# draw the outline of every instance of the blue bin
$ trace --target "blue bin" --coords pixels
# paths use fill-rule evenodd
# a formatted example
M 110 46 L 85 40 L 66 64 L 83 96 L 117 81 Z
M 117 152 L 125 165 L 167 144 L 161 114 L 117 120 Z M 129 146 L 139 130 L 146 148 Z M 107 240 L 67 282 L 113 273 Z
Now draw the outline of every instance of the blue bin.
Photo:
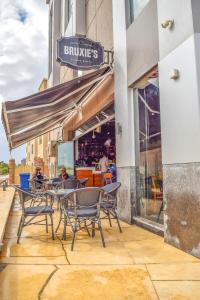
M 29 190 L 29 183 L 30 173 L 21 173 L 19 174 L 20 178 L 20 188 L 25 190 Z

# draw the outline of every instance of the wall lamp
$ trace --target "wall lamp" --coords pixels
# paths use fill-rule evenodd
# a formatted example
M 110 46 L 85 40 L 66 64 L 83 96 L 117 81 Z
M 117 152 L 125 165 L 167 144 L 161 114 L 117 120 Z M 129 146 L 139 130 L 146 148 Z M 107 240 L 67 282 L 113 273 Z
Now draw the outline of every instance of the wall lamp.
M 162 28 L 167 29 L 171 29 L 174 25 L 174 20 L 167 19 L 169 20 L 166 20 L 161 24 Z

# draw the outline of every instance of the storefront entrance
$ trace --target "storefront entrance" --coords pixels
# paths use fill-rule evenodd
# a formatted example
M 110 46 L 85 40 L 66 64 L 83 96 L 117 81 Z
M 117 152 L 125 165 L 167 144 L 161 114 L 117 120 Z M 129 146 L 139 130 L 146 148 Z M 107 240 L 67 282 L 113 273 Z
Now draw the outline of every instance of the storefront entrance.
M 161 142 L 160 108 L 159 94 L 158 75 L 157 71 L 155 70 L 140 83 L 135 91 L 136 99 L 137 102 L 139 138 L 139 156 L 140 190 L 140 194 L 138 208 L 138 212 L 141 217 L 159 223 L 163 224 L 163 180 L 162 171 Z
M 94 116 L 79 128 L 75 131 L 75 167 L 76 177 L 79 179 L 88 178 L 87 186 L 101 186 L 107 183 L 116 182 L 116 154 L 115 131 L 114 104 L 112 104 Z M 102 160 L 106 162 L 105 164 L 102 164 Z M 106 179 L 106 176 L 111 177 Z

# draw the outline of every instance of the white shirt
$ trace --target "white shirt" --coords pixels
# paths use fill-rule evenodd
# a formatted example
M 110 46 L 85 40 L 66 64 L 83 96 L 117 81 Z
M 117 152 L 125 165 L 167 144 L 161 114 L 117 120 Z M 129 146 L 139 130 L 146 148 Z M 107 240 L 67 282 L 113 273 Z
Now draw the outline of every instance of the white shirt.
M 108 166 L 108 158 L 105 156 L 104 156 L 99 160 L 100 170 L 103 172 L 107 172 Z

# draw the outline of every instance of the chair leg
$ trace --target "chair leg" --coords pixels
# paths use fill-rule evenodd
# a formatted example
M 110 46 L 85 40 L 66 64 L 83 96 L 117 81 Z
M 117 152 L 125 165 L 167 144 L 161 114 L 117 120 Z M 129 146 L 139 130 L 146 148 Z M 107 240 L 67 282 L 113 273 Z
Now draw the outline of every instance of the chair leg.
M 21 237 L 21 236 L 24 225 L 25 218 L 23 217 L 20 223 L 20 226 L 18 230 L 18 236 L 17 243 L 18 245 Z
M 51 222 L 52 236 L 52 240 L 56 239 L 55 238 L 54 233 L 53 218 L 52 214 L 50 214 L 50 215 Z
M 87 226 L 86 221 L 84 221 L 84 225 L 89 237 L 90 237 L 90 233 Z
M 46 233 L 48 233 L 48 220 L 47 215 L 45 216 L 46 222 Z
M 22 216 L 21 216 L 18 228 L 17 235 L 18 237 L 19 233 L 21 227 L 22 221 Z
M 65 215 L 64 216 L 64 225 L 62 237 L 62 240 L 66 240 L 66 231 L 67 223 L 67 219 Z
M 163 201 L 162 201 L 159 212 L 157 219 L 157 223 L 158 222 L 161 214 L 161 212 L 163 209 Z
M 108 218 L 110 226 L 111 228 L 112 226 L 112 225 L 109 211 L 107 211 L 106 214 Z
M 95 221 L 92 221 L 92 238 L 96 237 L 95 236 Z
M 113 210 L 115 216 L 118 226 L 120 233 L 122 233 L 121 225 L 120 224 L 117 214 L 115 210 Z
M 98 226 L 100 233 L 103 246 L 105 249 L 105 243 L 102 229 L 101 224 L 100 218 L 98 221 Z
M 71 251 L 73 251 L 74 247 L 75 238 L 76 232 L 76 222 L 72 228 L 72 238 Z
M 59 222 L 55 231 L 56 232 L 57 232 L 60 226 L 62 219 L 62 209 L 60 209 L 60 217 Z

